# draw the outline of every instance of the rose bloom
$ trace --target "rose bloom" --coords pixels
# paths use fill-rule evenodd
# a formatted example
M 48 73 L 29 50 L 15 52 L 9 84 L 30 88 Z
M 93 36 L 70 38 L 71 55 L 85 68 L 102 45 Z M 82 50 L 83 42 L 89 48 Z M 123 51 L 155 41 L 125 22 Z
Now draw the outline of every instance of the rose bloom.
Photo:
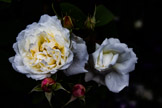
M 21 73 L 26 74 L 27 77 L 30 77 L 36 80 L 41 80 L 54 74 L 59 70 L 64 70 L 64 71 L 66 75 L 70 75 L 87 72 L 84 68 L 86 61 L 87 63 L 88 57 L 87 48 L 84 41 L 79 37 L 78 37 L 73 34 L 72 35 L 70 40 L 70 34 L 68 29 L 62 27 L 60 20 L 55 16 L 42 15 L 38 23 L 33 23 L 27 26 L 25 30 L 23 30 L 19 33 L 17 38 L 17 42 L 13 44 L 13 48 L 17 54 L 13 57 L 9 58 L 9 60 L 12 64 L 13 68 L 17 71 Z M 75 69 L 78 68 L 77 70 Z
M 90 66 L 89 71 L 85 76 L 85 81 L 88 81 L 93 80 L 100 84 L 105 85 L 107 86 L 109 90 L 113 92 L 117 92 L 121 91 L 124 87 L 128 86 L 129 82 L 129 72 L 133 71 L 135 68 L 135 63 L 137 63 L 137 59 L 136 55 L 133 51 L 132 48 L 128 48 L 126 44 L 120 42 L 118 39 L 111 38 L 109 39 L 105 39 L 101 45 L 97 44 L 96 45 L 96 50 L 90 57 Z

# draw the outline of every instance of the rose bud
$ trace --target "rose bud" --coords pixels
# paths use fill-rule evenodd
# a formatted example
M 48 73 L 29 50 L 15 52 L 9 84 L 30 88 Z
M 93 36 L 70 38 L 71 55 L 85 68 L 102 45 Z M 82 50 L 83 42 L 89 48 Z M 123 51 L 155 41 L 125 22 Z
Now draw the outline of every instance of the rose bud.
M 65 28 L 72 29 L 73 25 L 72 21 L 70 16 L 64 16 L 63 21 L 63 25 Z
M 56 83 L 52 78 L 46 78 L 42 81 L 41 86 L 41 88 L 46 92 L 51 92 L 52 90 L 52 85 Z
M 94 30 L 96 22 L 95 17 L 90 18 L 92 17 L 87 17 L 87 21 L 86 19 L 85 24 L 86 28 Z
M 73 96 L 76 97 L 83 97 L 85 94 L 85 87 L 84 86 L 80 84 L 75 84 L 77 85 L 74 85 L 72 92 Z

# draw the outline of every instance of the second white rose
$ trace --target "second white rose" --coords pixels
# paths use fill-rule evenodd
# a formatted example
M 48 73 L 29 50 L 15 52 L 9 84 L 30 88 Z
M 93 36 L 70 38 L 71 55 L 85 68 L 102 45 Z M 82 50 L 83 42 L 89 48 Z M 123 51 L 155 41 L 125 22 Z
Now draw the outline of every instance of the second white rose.
M 135 63 L 137 63 L 137 59 L 136 55 L 133 51 L 132 48 L 128 48 L 126 44 L 120 42 L 118 39 L 111 38 L 109 39 L 105 39 L 101 45 L 97 44 L 96 45 L 96 50 L 95 52 L 91 54 L 90 59 L 90 63 L 89 61 L 90 66 L 89 71 L 85 76 L 85 81 L 88 81 L 93 80 L 100 84 L 105 85 L 107 86 L 109 90 L 113 92 L 117 92 L 121 91 L 124 87 L 128 86 L 129 82 L 129 72 L 133 71 L 135 67 Z

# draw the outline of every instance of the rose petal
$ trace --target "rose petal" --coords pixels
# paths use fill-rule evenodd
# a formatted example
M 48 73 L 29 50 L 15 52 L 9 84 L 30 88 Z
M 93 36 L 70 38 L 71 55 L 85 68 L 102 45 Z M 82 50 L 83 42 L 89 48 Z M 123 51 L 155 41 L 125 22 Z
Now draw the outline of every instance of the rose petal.
M 35 74 L 28 74 L 26 75 L 29 79 L 30 78 L 37 80 L 43 80 L 43 79 L 51 76 L 51 74 L 45 74 L 41 75 Z
M 72 40 L 73 48 L 72 50 L 74 54 L 74 57 L 73 62 L 69 68 L 65 70 L 65 74 L 68 75 L 72 75 L 82 73 L 84 73 L 88 71 L 84 69 L 86 68 L 84 68 L 86 63 L 87 63 L 89 56 L 88 54 L 86 45 L 82 38 L 78 37 L 73 34 L 72 36 Z
M 96 45 L 96 51 L 100 46 L 97 42 Z
M 104 76 L 95 76 L 95 78 L 94 76 L 92 80 L 98 83 L 99 84 L 105 85 L 105 81 L 103 80 L 105 80 Z
M 68 56 L 66 63 L 58 70 L 63 70 L 67 68 L 72 64 L 74 55 L 73 55 L 72 51 L 68 50 L 70 51 L 69 58 Z
M 15 68 L 13 69 L 19 72 L 15 65 L 14 61 L 15 57 L 10 57 L 9 60 L 10 63 L 12 63 L 12 67 Z
M 95 64 L 96 69 L 100 70 L 100 67 L 103 66 L 103 51 L 101 51 L 98 58 L 97 59 L 96 63 Z
M 118 59 L 119 55 L 120 54 L 115 54 L 115 56 L 114 54 L 110 64 L 113 65 L 115 64 Z
M 114 38 L 110 38 L 106 41 L 109 41 L 106 43 L 113 44 L 120 43 L 119 39 Z
M 104 54 L 103 57 L 103 65 L 107 67 L 108 69 L 110 62 L 111 64 L 112 57 L 113 59 L 113 54 L 111 53 L 107 53 L 109 54 Z
M 105 76 L 105 83 L 109 90 L 116 93 L 120 92 L 123 88 L 129 85 L 129 74 L 127 74 L 123 75 L 116 72 L 112 72 L 108 74 Z
M 37 23 L 40 23 L 42 25 L 46 25 L 47 24 L 51 26 L 54 26 L 54 28 L 60 29 L 64 28 L 60 25 L 62 25 L 61 22 L 57 17 L 58 16 L 50 16 L 46 14 L 45 14 L 41 16 L 39 22 Z
M 123 43 L 117 43 L 115 44 L 109 44 L 106 46 L 105 46 L 103 50 L 105 51 L 103 52 L 111 51 L 112 52 L 121 53 L 125 52 L 126 49 L 128 49 L 127 45 Z
M 127 53 L 127 57 L 125 54 L 122 59 L 125 59 L 121 62 L 117 63 L 114 65 L 114 69 L 118 72 L 122 74 L 125 74 L 134 70 L 135 68 L 135 63 L 137 63 L 137 58 L 135 54 L 132 49 L 129 49 L 129 53 Z
M 20 55 L 15 55 L 15 57 L 10 57 L 9 60 L 12 64 L 13 68 L 17 71 L 24 74 L 29 73 L 25 68 L 24 66 L 21 58 Z
M 13 48 L 16 53 L 19 53 L 18 44 L 17 42 L 13 44 Z
M 85 75 L 85 81 L 87 82 L 93 79 L 94 75 L 92 72 L 87 72 Z
M 85 75 L 85 81 L 87 82 L 92 80 L 100 84 L 105 85 L 105 83 L 104 78 L 105 80 L 104 76 L 100 75 L 96 75 L 91 72 L 87 72 Z
M 62 33 L 64 35 L 62 36 L 66 36 L 63 38 L 67 41 L 69 41 L 69 36 L 70 38 L 69 31 L 69 30 L 65 28 L 63 28 L 61 22 L 57 17 L 58 16 L 50 16 L 46 14 L 44 15 L 42 15 L 39 21 L 40 24 L 44 26 L 49 26 L 47 27 L 51 26 L 55 32 L 54 33 L 57 38 L 57 33 L 60 33 L 58 34 Z M 58 32 L 58 30 L 60 31 L 62 32 Z
M 107 43 L 107 39 L 105 39 L 98 49 L 93 53 L 92 54 L 95 65 L 97 62 L 98 57 L 100 53 L 104 47 Z
M 56 16 L 54 16 L 51 18 L 49 15 L 45 14 L 41 16 L 39 22 L 40 23 L 45 23 L 50 20 L 54 20 L 53 19 L 55 20 L 58 20 L 59 21 Z

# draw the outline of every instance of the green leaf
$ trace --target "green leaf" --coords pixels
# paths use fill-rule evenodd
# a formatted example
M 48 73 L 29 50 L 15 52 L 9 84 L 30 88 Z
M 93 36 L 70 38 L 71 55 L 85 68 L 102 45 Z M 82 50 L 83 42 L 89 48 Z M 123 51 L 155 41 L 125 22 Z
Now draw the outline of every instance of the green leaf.
M 40 84 L 36 86 L 31 90 L 30 94 L 31 93 L 35 91 L 38 92 L 42 92 L 43 91 L 41 87 L 41 84 Z
M 72 21 L 75 27 L 77 27 L 82 28 L 84 25 L 85 19 L 86 21 L 86 15 L 82 12 L 83 11 L 79 9 L 79 8 L 72 4 L 68 3 L 64 3 L 66 2 L 60 4 L 61 11 L 64 16 L 66 15 L 71 17 L 72 19 Z
M 104 6 L 102 5 L 100 5 L 96 7 L 96 16 L 95 14 L 96 22 L 96 27 L 102 26 L 107 24 L 113 20 L 114 19 L 114 15 Z
M 11 3 L 13 1 L 11 0 L 0 0 L 2 2 Z
M 83 100 L 84 105 L 85 103 L 85 96 L 79 98 L 82 102 Z
M 52 96 L 52 92 L 45 92 L 45 96 L 47 99 L 49 103 L 51 108 L 53 108 L 51 102 Z
M 56 84 L 52 85 L 52 89 L 55 91 L 62 90 L 66 91 L 67 93 L 71 93 L 65 89 L 60 83 L 54 83 Z

